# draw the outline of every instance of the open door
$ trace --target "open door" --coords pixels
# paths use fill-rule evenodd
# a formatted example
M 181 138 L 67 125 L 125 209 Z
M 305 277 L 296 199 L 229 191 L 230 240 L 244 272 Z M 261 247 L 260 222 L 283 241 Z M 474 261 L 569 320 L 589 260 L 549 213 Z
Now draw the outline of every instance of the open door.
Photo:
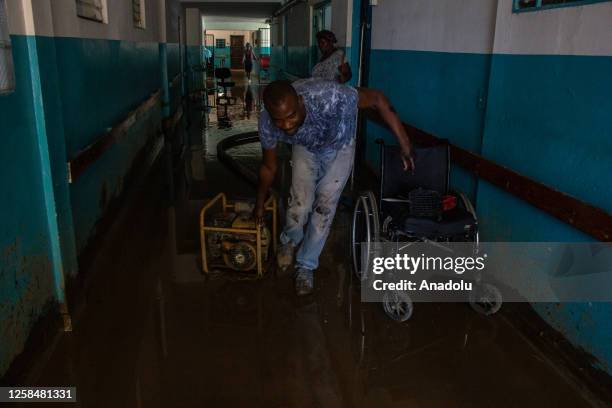
M 238 69 L 242 68 L 242 62 L 244 50 L 245 41 L 243 35 L 239 36 L 233 35 L 230 38 L 230 47 L 231 69 Z

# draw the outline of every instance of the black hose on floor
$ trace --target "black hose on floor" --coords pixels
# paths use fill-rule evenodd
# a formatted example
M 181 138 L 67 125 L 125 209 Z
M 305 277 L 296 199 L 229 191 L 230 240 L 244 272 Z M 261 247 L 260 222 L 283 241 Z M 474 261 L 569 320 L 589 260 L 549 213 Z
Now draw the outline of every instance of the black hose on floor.
M 256 172 L 233 158 L 227 152 L 228 149 L 252 143 L 258 143 L 260 139 L 257 131 L 253 131 L 232 136 L 225 138 L 217 144 L 217 156 L 220 162 L 227 166 L 237 174 L 245 179 L 252 184 L 257 185 L 258 181 L 258 176 Z
M 217 144 L 217 156 L 220 162 L 244 179 L 255 186 L 258 184 L 258 176 L 257 172 L 232 157 L 227 152 L 227 150 L 247 144 L 260 142 L 258 131 L 253 131 L 226 137 Z M 282 224 L 285 217 L 285 208 L 283 196 L 277 189 L 271 188 L 272 193 L 278 198 L 278 214 Z

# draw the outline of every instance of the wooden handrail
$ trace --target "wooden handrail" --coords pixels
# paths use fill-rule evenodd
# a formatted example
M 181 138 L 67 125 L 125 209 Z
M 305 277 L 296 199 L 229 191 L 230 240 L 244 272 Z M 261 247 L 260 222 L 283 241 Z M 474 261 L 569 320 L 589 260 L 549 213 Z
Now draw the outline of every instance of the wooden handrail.
M 470 151 L 449 143 L 452 162 L 471 172 L 478 177 L 513 195 L 556 218 L 589 235 L 601 241 L 607 242 L 612 241 L 612 214 L 604 210 L 530 178 Z M 415 143 L 425 145 L 439 143 L 442 139 L 404 123 L 404 127 Z M 373 113 L 369 112 L 365 116 L 384 127 L 383 121 Z
M 160 104 L 161 91 L 159 90 L 154 93 L 133 111 L 129 113 L 125 119 L 121 122 L 78 153 L 67 163 L 68 169 L 68 179 L 69 183 L 74 183 L 83 172 L 94 162 L 98 159 L 115 143 L 126 134 L 129 129 L 137 122 L 137 120 L 155 106 Z

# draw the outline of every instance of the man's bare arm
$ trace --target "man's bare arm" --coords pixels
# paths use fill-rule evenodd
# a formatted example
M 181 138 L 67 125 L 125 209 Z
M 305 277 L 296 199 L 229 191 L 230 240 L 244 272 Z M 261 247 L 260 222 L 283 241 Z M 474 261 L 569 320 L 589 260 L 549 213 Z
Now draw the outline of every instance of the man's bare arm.
M 277 155 L 276 148 L 270 149 L 263 149 L 263 157 L 259 172 L 259 180 L 257 190 L 257 194 L 255 212 L 254 216 L 258 224 L 263 223 L 264 204 L 271 186 L 274 181 L 277 169 Z
M 381 117 L 391 130 L 397 139 L 402 151 L 405 170 L 414 169 L 414 164 L 412 146 L 411 141 L 399 117 L 393 108 L 387 97 L 381 91 L 365 88 L 357 88 L 359 93 L 359 109 L 372 109 L 379 113 Z

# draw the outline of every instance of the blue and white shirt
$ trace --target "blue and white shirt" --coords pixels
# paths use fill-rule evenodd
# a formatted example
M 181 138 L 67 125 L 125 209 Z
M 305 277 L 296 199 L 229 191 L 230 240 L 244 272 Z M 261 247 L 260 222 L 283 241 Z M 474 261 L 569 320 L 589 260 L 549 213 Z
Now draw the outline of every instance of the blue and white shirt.
M 338 49 L 331 55 L 326 59 L 318 63 L 313 67 L 311 77 L 316 78 L 324 79 L 332 81 L 339 81 L 340 77 L 340 73 L 339 68 L 342 64 L 346 62 L 344 53 L 342 50 Z
M 279 141 L 303 146 L 313 153 L 319 153 L 339 150 L 352 142 L 356 132 L 358 105 L 358 93 L 356 89 L 330 81 L 311 78 L 296 81 L 292 85 L 298 94 L 303 97 L 306 110 L 306 119 L 295 135 L 290 136 L 275 126 L 266 110 L 262 111 L 259 122 L 259 135 L 263 149 L 275 148 Z

